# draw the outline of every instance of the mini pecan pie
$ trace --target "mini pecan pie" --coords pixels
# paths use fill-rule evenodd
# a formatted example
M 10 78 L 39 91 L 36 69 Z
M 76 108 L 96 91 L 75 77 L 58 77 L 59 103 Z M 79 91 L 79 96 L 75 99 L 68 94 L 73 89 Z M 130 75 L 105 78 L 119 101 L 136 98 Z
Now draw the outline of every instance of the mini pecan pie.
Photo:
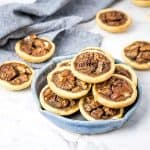
M 128 78 L 121 75 L 113 74 L 108 80 L 103 82 L 104 83 L 98 83 L 93 86 L 93 93 L 95 100 L 108 107 L 113 108 L 121 108 L 126 107 L 130 105 L 135 102 L 137 96 L 137 92 L 135 84 L 130 80 Z
M 59 96 L 64 98 L 71 99 L 75 99 L 80 98 L 85 95 L 87 94 L 91 87 L 91 85 L 75 77 L 72 73 L 70 69 L 70 67 L 60 67 L 62 68 L 57 68 L 53 70 L 53 71 L 48 74 L 47 78 L 49 87 L 51 88 L 51 90 Z
M 137 41 L 133 43 L 126 47 L 123 51 L 123 57 L 126 62 L 133 67 L 137 69 L 150 69 L 150 43 L 145 41 Z
M 132 0 L 133 3 L 138 6 L 145 7 L 149 7 L 150 5 L 150 0 Z
M 121 32 L 126 31 L 131 24 L 131 19 L 128 15 L 123 12 L 118 10 L 109 9 L 106 9 L 99 11 L 96 16 L 96 22 L 98 25 L 99 26 L 103 29 L 110 32 Z
M 59 63 L 58 63 L 56 67 L 66 67 L 70 66 L 71 63 L 71 59 L 66 59 L 68 60 L 64 60 Z
M 115 68 L 114 61 L 110 55 L 105 52 L 102 51 L 98 48 L 92 47 L 94 48 L 88 48 L 82 51 L 74 57 L 71 63 L 71 69 L 74 75 L 78 78 L 86 82 L 91 83 L 96 83 L 101 82 L 108 79 L 113 73 Z
M 41 91 L 40 96 L 40 102 L 43 108 L 51 112 L 55 113 L 59 115 L 65 116 L 70 115 L 78 111 L 79 110 L 79 106 L 78 105 L 79 101 L 78 100 L 66 99 L 60 97 L 54 93 L 52 91 L 47 84 Z
M 137 78 L 136 74 L 132 68 L 127 65 L 123 64 L 115 64 L 115 74 L 119 74 L 125 76 L 126 77 L 135 83 L 136 86 L 137 84 Z
M 21 90 L 26 88 L 29 87 L 32 81 L 32 80 L 34 73 L 33 69 L 26 65 L 26 64 L 22 62 L 12 61 L 8 61 L 10 62 L 6 62 L 1 65 L 0 66 L 0 84 L 11 90 Z
M 54 43 L 53 43 L 49 40 L 45 38 L 40 38 L 35 35 L 36 34 L 32 34 L 28 36 L 21 40 L 17 42 L 15 48 L 16 52 L 20 57 L 28 62 L 37 63 L 43 62 L 50 58 L 53 54 L 55 50 L 55 46 Z
M 107 107 L 94 100 L 94 98 L 91 92 L 88 95 L 81 99 L 80 98 L 79 105 L 80 111 L 84 118 L 85 116 L 85 119 L 90 120 L 98 120 L 103 119 L 101 120 L 112 119 L 118 119 L 122 117 L 123 115 L 124 110 L 122 109 L 115 109 Z

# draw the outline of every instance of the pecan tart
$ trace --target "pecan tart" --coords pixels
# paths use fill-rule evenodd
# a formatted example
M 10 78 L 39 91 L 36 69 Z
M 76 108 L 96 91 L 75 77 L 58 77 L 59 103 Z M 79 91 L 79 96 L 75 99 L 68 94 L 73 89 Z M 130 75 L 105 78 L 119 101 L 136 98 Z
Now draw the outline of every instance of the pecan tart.
M 111 108 L 121 108 L 126 107 L 134 103 L 136 99 L 137 95 L 137 92 L 135 84 L 130 80 L 126 77 L 121 75 L 113 74 L 108 80 L 103 82 L 104 83 L 98 83 L 93 86 L 93 91 L 94 99 L 104 105 Z
M 125 76 L 126 77 L 135 83 L 136 86 L 137 84 L 137 78 L 136 74 L 132 68 L 127 65 L 123 64 L 115 64 L 115 74 L 119 74 Z
M 109 32 L 115 32 L 113 33 L 117 32 L 115 33 L 119 32 L 123 32 L 126 31 L 131 24 L 132 23 L 131 19 L 128 15 L 123 12 L 119 10 L 109 9 L 104 9 L 100 11 L 96 14 L 96 22 L 98 26 L 105 30 Z
M 91 87 L 91 85 L 90 84 L 83 81 L 75 77 L 70 69 L 70 67 L 60 67 L 62 68 L 57 68 L 53 70 L 53 71 L 48 74 L 47 78 L 49 87 L 51 88 L 51 90 L 59 96 L 63 98 L 71 99 L 75 99 L 80 98 L 88 93 Z
M 9 61 L 7 62 L 6 62 L 0 65 L 0 84 L 11 90 L 21 90 L 26 88 L 29 87 L 32 81 L 34 74 L 34 73 L 33 69 L 24 63 L 23 62 L 13 61 Z
M 53 54 L 55 50 L 55 46 L 53 42 L 46 38 L 40 38 L 35 35 L 36 34 L 32 34 L 28 36 L 21 40 L 19 40 L 16 44 L 15 49 L 17 54 L 23 59 L 28 62 L 36 63 L 40 63 L 45 61 L 50 58 Z
M 55 113 L 59 115 L 65 116 L 70 115 L 78 111 L 79 109 L 79 101 L 70 99 L 65 99 L 60 97 L 53 92 L 47 84 L 41 91 L 40 94 L 40 102 L 43 108 L 51 112 Z
M 150 5 L 150 0 L 132 0 L 133 3 L 138 6 L 145 7 L 149 7 Z
M 123 108 L 119 109 L 115 109 L 107 107 L 94 100 L 94 95 L 93 97 L 92 93 L 91 91 L 88 95 L 83 98 L 80 99 L 79 104 L 80 111 L 84 118 L 90 121 L 95 120 L 99 120 L 103 119 L 101 120 L 112 119 L 118 119 L 122 117 L 123 115 L 124 110 Z
M 59 63 L 58 63 L 56 67 L 67 67 L 71 65 L 71 59 L 66 59 L 68 60 L 64 60 Z
M 74 75 L 78 78 L 86 82 L 91 83 L 95 83 L 102 82 L 105 80 L 106 80 L 113 74 L 115 67 L 113 58 L 108 54 L 107 53 L 100 50 L 100 49 L 96 47 L 92 47 L 90 48 L 86 48 L 86 49 L 81 51 L 81 52 L 74 57 L 71 63 L 71 69 Z
M 150 42 L 142 41 L 137 41 L 133 43 L 126 47 L 125 48 L 123 51 L 123 57 L 126 63 L 127 63 L 136 69 L 144 70 L 146 69 L 150 69 Z

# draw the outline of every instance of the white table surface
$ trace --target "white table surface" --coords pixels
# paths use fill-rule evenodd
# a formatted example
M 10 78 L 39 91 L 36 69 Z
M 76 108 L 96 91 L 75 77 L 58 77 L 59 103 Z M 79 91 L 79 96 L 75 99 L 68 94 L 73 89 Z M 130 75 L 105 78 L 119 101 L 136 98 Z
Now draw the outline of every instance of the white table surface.
M 32 96 L 30 88 L 24 91 L 16 92 L 12 92 L 0 87 L 0 150 L 67 150 L 80 150 L 78 149 L 87 150 L 134 150 L 132 149 L 140 150 L 144 148 L 149 150 L 150 146 L 150 92 L 150 71 L 144 71 L 142 72 L 138 72 L 138 76 L 143 90 L 141 103 L 135 114 L 132 117 L 121 129 L 111 132 L 104 134 L 88 136 L 90 135 L 84 135 L 74 134 L 63 130 L 58 128 L 54 125 L 38 112 L 38 109 L 35 101 Z M 123 10 L 129 14 L 133 19 L 133 25 L 127 32 L 119 34 L 114 34 L 108 33 L 100 29 L 96 26 L 95 21 L 92 21 L 87 24 L 81 26 L 89 31 L 102 34 L 104 38 L 102 44 L 102 48 L 112 53 L 115 58 L 121 59 L 121 51 L 123 47 L 135 40 L 150 40 L 150 21 L 147 16 L 150 15 L 150 8 L 140 8 L 135 6 L 131 4 L 130 0 L 123 0 L 112 7 L 114 7 Z M 29 0 L 1 0 L 0 5 L 5 4 L 11 2 L 32 2 Z

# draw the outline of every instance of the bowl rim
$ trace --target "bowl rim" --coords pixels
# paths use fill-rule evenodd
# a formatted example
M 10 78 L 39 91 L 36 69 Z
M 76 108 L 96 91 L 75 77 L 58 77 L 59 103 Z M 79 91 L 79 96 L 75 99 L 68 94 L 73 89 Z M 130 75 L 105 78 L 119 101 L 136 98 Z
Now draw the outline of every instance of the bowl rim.
M 134 105 L 134 106 L 131 107 L 123 117 L 119 119 L 99 120 L 88 121 L 86 120 L 76 120 L 72 119 L 62 116 L 60 116 L 58 115 L 43 109 L 41 107 L 39 100 L 39 98 L 36 91 L 36 83 L 38 80 L 38 79 L 48 67 L 57 61 L 61 61 L 60 60 L 72 58 L 75 55 L 69 55 L 65 56 L 60 56 L 52 58 L 50 62 L 45 65 L 45 66 L 38 70 L 37 71 L 35 76 L 32 82 L 31 88 L 34 100 L 35 98 L 38 108 L 40 112 L 40 113 L 48 115 L 70 124 L 82 125 L 87 126 L 96 126 L 101 124 L 105 125 L 106 124 L 122 122 L 123 123 L 127 121 L 128 119 L 134 112 L 137 108 L 140 102 L 140 98 L 142 94 L 141 93 L 142 91 L 138 81 L 137 87 L 138 93 L 137 99 Z M 118 59 L 115 59 L 115 62 L 125 64 L 125 63 Z

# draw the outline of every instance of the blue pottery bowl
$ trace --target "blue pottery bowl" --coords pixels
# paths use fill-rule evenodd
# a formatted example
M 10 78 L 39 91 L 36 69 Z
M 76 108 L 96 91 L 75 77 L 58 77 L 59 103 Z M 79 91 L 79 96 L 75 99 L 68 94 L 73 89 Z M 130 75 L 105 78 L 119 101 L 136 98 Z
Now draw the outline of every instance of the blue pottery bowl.
M 140 101 L 141 90 L 138 85 L 138 96 L 136 102 L 131 106 L 125 109 L 125 113 L 123 117 L 123 118 L 116 120 L 111 119 L 109 120 L 101 120 L 91 121 L 87 121 L 81 116 L 80 112 L 78 112 L 73 115 L 66 117 L 60 116 L 53 113 L 47 111 L 42 108 L 40 104 L 39 98 L 39 94 L 42 88 L 46 85 L 47 81 L 47 75 L 56 65 L 59 62 L 66 59 L 72 58 L 74 56 L 63 56 L 59 57 L 56 57 L 54 58 L 38 72 L 32 84 L 32 91 L 34 98 L 36 101 L 39 108 L 39 110 L 41 113 L 43 115 L 57 126 L 63 129 L 69 130 L 69 131 L 81 134 L 94 134 L 103 133 L 117 129 L 123 126 L 128 120 L 135 111 Z M 117 60 L 116 59 L 116 63 L 122 63 L 121 61 Z

